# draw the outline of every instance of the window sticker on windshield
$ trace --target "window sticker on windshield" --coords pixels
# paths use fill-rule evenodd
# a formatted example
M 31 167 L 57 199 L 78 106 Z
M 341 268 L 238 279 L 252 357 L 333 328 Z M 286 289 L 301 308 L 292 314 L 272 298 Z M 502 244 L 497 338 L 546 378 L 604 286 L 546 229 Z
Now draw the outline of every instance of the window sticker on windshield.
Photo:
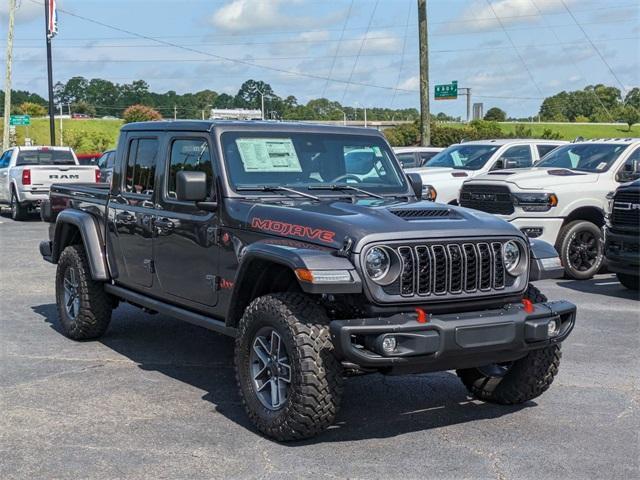
M 292 140 L 287 138 L 243 138 L 235 140 L 246 172 L 302 172 L 302 168 L 294 147 Z
M 606 168 L 607 166 L 607 162 L 600 162 L 596 168 L 598 170 L 602 170 Z
M 375 146 L 373 147 L 372 147 L 374 154 L 376 158 L 381 158 L 383 157 L 382 152 L 380 148 L 381 147 Z

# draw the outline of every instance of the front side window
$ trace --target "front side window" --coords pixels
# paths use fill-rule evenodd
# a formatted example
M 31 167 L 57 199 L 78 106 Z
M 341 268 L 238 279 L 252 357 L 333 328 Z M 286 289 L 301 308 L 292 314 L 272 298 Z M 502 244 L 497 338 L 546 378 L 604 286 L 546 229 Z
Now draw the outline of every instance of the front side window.
M 253 186 L 284 186 L 304 189 L 315 185 L 316 188 L 325 184 L 348 184 L 377 193 L 404 193 L 408 188 L 401 170 L 385 141 L 379 137 L 341 134 L 327 134 L 287 132 L 268 133 L 264 132 L 227 132 L 222 135 L 222 143 L 228 175 L 233 188 Z
M 27 150 L 20 150 L 17 157 L 16 166 L 37 165 L 75 165 L 76 163 L 71 151 L 67 150 L 54 150 L 46 148 L 41 149 Z
M 416 163 L 414 154 L 410 153 L 405 153 L 403 154 L 398 154 L 396 155 L 403 168 L 408 168 L 417 166 L 414 164 Z
M 129 145 L 125 181 L 125 192 L 147 195 L 152 195 L 153 193 L 155 178 L 155 168 L 157 159 L 158 147 L 158 140 L 154 138 L 140 138 L 131 140 Z
M 462 144 L 452 146 L 435 155 L 432 159 L 426 162 L 425 167 L 445 167 L 457 169 L 478 170 L 482 168 L 499 148 L 499 145 L 466 145 Z
M 626 182 L 635 180 L 640 178 L 640 147 L 638 147 L 627 159 L 618 174 L 619 181 Z
M 524 168 L 532 166 L 533 160 L 532 162 L 531 148 L 527 145 L 523 145 L 519 146 L 514 146 L 509 148 L 502 154 L 503 164 L 501 168 Z
M 545 155 L 558 147 L 558 145 L 544 145 L 538 144 L 536 146 L 538 153 L 540 159 L 542 159 Z
M 419 155 L 419 165 L 422 166 L 424 165 L 435 156 L 438 152 L 419 152 L 418 157 Z
M 212 179 L 213 179 L 211 158 L 207 141 L 203 139 L 180 139 L 172 141 L 171 148 L 169 168 L 167 184 L 167 197 L 177 199 L 176 190 L 176 176 L 179 171 L 204 171 L 207 175 L 207 179 L 208 191 L 211 191 Z
M 628 146 L 623 144 L 583 143 L 581 144 L 573 144 L 560 147 L 551 152 L 535 166 L 543 168 L 564 168 L 593 173 L 601 173 L 607 171 L 615 161 Z

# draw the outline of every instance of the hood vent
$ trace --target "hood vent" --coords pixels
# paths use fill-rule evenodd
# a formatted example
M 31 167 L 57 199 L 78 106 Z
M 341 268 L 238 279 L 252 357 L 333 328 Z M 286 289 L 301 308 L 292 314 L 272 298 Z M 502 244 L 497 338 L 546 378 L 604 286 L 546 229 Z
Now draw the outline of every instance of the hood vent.
M 453 211 L 451 209 L 433 208 L 428 209 L 390 209 L 389 211 L 395 215 L 408 221 L 413 220 L 420 220 L 438 218 L 450 218 L 454 217 Z
M 571 176 L 584 175 L 583 173 L 579 173 L 571 170 L 565 169 L 555 169 L 553 170 L 549 170 L 546 172 L 550 175 L 559 176 Z
M 499 171 L 489 172 L 488 175 L 500 175 L 498 176 L 512 175 L 516 173 L 516 172 L 504 170 L 503 171 Z

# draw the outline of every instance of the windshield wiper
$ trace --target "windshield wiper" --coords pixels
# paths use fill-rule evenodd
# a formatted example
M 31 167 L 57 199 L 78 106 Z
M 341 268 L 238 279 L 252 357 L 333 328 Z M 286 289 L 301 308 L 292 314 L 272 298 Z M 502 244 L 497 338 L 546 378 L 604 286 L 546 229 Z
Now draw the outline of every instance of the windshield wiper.
M 235 187 L 237 191 L 251 191 L 274 192 L 287 192 L 296 194 L 316 201 L 320 201 L 319 197 L 310 194 L 286 187 L 282 186 L 256 185 L 239 185 Z
M 384 199 L 384 197 L 380 195 L 371 192 L 351 185 L 345 184 L 314 184 L 307 187 L 310 190 L 321 190 L 321 189 L 334 191 L 343 190 L 350 190 L 368 195 L 369 196 L 380 199 Z

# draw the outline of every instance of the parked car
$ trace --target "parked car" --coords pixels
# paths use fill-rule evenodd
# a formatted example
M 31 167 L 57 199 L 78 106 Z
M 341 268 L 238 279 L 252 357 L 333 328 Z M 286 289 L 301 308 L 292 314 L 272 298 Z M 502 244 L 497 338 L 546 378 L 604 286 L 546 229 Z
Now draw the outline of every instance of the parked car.
M 97 160 L 100 156 L 101 155 L 98 151 L 94 153 L 89 153 L 77 154 L 76 152 L 76 156 L 80 165 L 95 165 L 97 164 Z
M 560 147 L 550 153 L 533 168 L 521 170 L 505 170 L 486 174 L 465 182 L 460 195 L 460 205 L 495 214 L 511 222 L 531 238 L 538 238 L 555 245 L 560 254 L 567 276 L 574 279 L 589 279 L 602 268 L 604 259 L 602 227 L 604 227 L 608 193 L 613 191 L 622 183 L 638 177 L 637 165 L 640 158 L 640 138 L 592 140 L 574 143 Z
M 615 272 L 621 284 L 632 290 L 639 290 L 640 282 L 640 179 L 631 183 L 621 185 L 612 196 L 605 229 L 605 255 L 609 270 Z M 635 159 L 636 164 L 629 169 L 638 172 L 639 168 L 640 158 Z
M 437 202 L 457 205 L 459 192 L 464 181 L 494 170 L 531 167 L 541 158 L 550 151 L 568 142 L 560 141 L 521 139 L 499 139 L 491 140 L 472 141 L 452 145 L 436 155 L 420 168 L 406 169 L 408 173 L 412 172 L 421 174 L 424 184 L 431 184 L 437 192 Z
M 333 423 L 339 408 L 344 376 L 377 372 L 385 374 L 417 373 L 455 369 L 466 388 L 480 400 L 502 404 L 519 404 L 541 395 L 551 384 L 560 364 L 560 343 L 572 332 L 577 308 L 567 301 L 550 302 L 530 281 L 562 275 L 559 259 L 551 244 L 529 240 L 511 224 L 488 215 L 420 200 L 422 187 L 419 175 L 405 176 L 383 135 L 371 129 L 285 123 L 172 121 L 128 124 L 121 129 L 112 183 L 93 186 L 54 185 L 43 216 L 52 222 L 49 239 L 39 246 L 44 259 L 57 264 L 56 297 L 60 326 L 65 334 L 78 341 L 99 337 L 107 330 L 113 309 L 120 300 L 235 337 L 235 366 L 241 398 L 249 417 L 260 432 L 282 441 L 312 437 Z
M 72 149 L 68 147 L 14 147 L 5 151 L 0 158 L 0 204 L 10 205 L 12 218 L 17 221 L 24 220 L 29 211 L 39 206 L 41 201 L 48 198 L 50 184 L 57 183 L 89 182 L 94 183 L 99 180 L 99 170 L 92 166 L 80 166 Z
M 408 168 L 421 167 L 429 160 L 438 153 L 444 150 L 444 148 L 436 147 L 428 147 L 413 146 L 409 147 L 394 147 L 394 151 L 403 168 Z
M 97 161 L 97 165 L 100 170 L 100 181 L 104 183 L 110 183 L 112 176 L 113 172 L 113 168 L 115 161 L 115 150 L 107 150 L 99 157 Z

